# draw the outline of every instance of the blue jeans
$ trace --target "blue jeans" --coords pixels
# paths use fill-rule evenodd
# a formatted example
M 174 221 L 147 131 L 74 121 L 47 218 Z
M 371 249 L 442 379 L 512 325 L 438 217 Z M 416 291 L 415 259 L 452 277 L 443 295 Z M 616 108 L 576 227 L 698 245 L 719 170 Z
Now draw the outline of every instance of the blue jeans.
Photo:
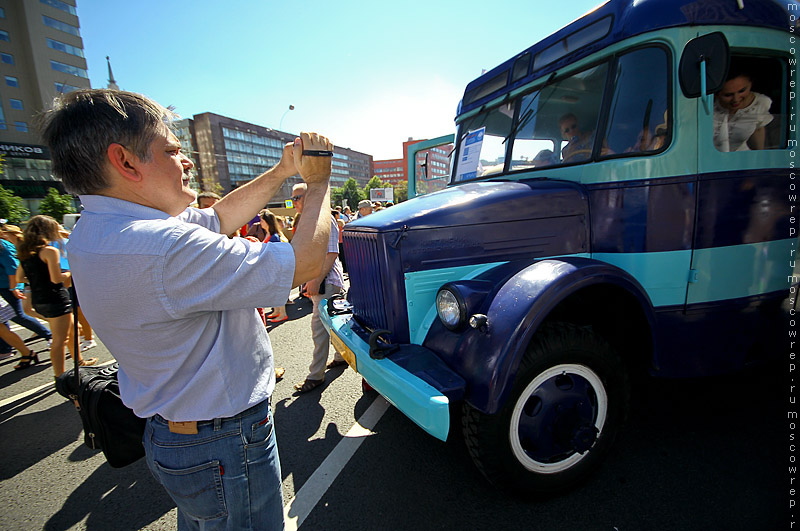
M 52 335 L 49 329 L 43 325 L 36 319 L 24 313 L 21 300 L 14 296 L 11 290 L 6 288 L 0 288 L 0 295 L 14 310 L 17 316 L 10 319 L 15 323 L 26 328 L 39 336 L 47 339 L 51 339 Z M 13 348 L 0 338 L 0 353 L 10 352 Z
M 215 530 L 230 529 L 283 530 L 283 502 L 280 464 L 269 399 L 233 417 L 197 422 L 198 433 L 189 435 L 170 432 L 167 421 L 158 414 L 148 419 L 143 439 L 147 462 L 153 475 L 161 483 L 178 507 L 178 530 L 194 529 Z

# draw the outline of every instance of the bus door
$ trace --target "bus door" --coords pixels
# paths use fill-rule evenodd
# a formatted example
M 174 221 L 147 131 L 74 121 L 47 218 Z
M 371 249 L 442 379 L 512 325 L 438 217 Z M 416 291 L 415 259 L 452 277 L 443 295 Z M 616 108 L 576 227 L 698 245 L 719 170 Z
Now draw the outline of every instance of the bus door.
M 698 155 L 698 182 L 695 233 L 687 299 L 689 307 L 700 308 L 723 304 L 748 305 L 763 294 L 785 288 L 787 259 L 791 243 L 788 237 L 788 207 L 785 177 L 790 162 L 788 152 L 787 88 L 789 84 L 789 58 L 785 51 L 785 36 L 751 27 L 733 31 L 706 35 L 691 42 L 706 40 L 701 46 L 710 66 L 707 73 L 708 101 L 698 100 L 697 113 Z M 754 132 L 745 134 L 738 130 L 739 125 L 731 122 L 735 114 L 711 94 L 717 92 L 721 97 L 730 90 L 725 80 L 738 74 L 737 81 L 745 81 L 753 95 L 752 110 L 747 117 Z M 729 46 L 727 63 L 718 59 L 714 70 L 714 50 L 708 48 L 711 41 L 718 50 L 724 49 L 723 40 Z

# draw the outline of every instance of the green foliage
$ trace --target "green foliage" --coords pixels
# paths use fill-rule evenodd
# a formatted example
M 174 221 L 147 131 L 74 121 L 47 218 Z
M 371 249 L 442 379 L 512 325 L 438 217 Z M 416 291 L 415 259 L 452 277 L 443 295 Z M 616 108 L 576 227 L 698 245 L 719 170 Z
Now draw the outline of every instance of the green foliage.
M 220 183 L 209 178 L 210 179 L 203 179 L 200 185 L 200 192 L 212 192 L 217 194 L 221 196 L 225 195 L 223 187 Z
M 334 205 L 341 205 L 343 200 L 347 200 L 347 204 L 352 210 L 356 210 L 359 201 L 368 196 L 368 192 L 365 197 L 364 192 L 358 187 L 358 185 L 354 178 L 349 178 L 342 187 L 333 188 L 331 192 L 331 200 Z
M 47 193 L 40 203 L 39 210 L 41 214 L 50 216 L 60 223 L 63 223 L 63 218 L 65 214 L 74 213 L 72 197 L 67 194 L 62 195 L 54 188 L 49 188 Z
M 23 199 L 15 195 L 11 191 L 4 188 L 0 185 L 0 218 L 7 219 L 9 223 L 18 224 L 30 216 L 30 212 L 24 207 Z
M 394 186 L 394 200 L 395 204 L 408 200 L 408 184 L 405 180 Z
M 384 183 L 383 183 L 377 175 L 374 175 L 368 182 L 365 186 L 364 190 L 365 194 L 365 198 L 370 199 L 370 190 L 378 188 L 386 188 L 392 186 Z

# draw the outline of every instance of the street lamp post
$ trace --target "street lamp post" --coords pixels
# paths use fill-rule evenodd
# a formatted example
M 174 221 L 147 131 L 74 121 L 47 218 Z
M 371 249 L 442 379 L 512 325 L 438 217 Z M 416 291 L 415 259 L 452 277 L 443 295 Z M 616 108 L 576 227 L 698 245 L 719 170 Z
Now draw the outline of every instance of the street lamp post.
M 288 108 L 283 114 L 280 120 L 279 125 L 279 130 L 283 131 L 282 130 L 282 124 L 283 120 L 287 114 L 295 108 L 293 104 L 292 106 L 291 103 Z

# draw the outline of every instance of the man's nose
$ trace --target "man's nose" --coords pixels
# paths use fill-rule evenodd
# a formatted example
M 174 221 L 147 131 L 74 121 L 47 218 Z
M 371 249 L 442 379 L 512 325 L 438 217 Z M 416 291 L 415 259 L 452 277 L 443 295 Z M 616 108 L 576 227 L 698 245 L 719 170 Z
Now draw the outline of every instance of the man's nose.
M 193 169 L 194 165 L 194 164 L 191 159 L 190 159 L 185 155 L 183 155 L 183 159 L 182 162 L 183 166 L 187 169 Z

